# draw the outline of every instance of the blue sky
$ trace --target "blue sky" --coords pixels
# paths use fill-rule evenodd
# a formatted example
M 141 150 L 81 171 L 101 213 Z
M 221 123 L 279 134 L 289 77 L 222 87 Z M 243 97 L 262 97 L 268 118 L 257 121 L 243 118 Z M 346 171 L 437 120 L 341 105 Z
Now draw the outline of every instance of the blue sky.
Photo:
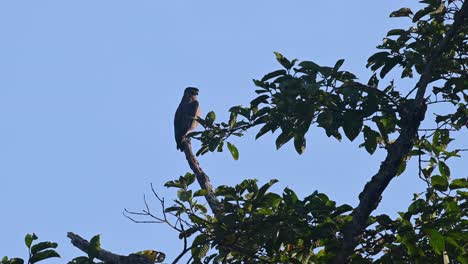
M 200 100 L 203 112 L 216 111 L 219 119 L 225 119 L 230 106 L 248 103 L 254 96 L 252 80 L 279 68 L 272 52 L 277 51 L 288 57 L 333 65 L 336 60 L 346 58 L 344 68 L 355 73 L 365 82 L 371 74 L 365 67 L 367 57 L 374 52 L 387 30 L 405 25 L 405 21 L 387 18 L 390 12 L 404 5 L 412 7 L 417 3 L 404 1 L 295 1 L 287 4 L 283 1 L 126 1 L 106 0 L 60 1 L 56 0 L 28 1 L 5 0 L 0 2 L 0 206 L 2 217 L 0 228 L 0 255 L 27 257 L 22 237 L 29 232 L 36 232 L 41 239 L 59 242 L 59 249 L 65 260 L 54 260 L 47 263 L 63 263 L 82 253 L 68 243 L 65 232 L 72 231 L 88 238 L 95 234 L 101 234 L 103 247 L 115 252 L 126 254 L 145 249 L 156 249 L 167 253 L 170 261 L 182 246 L 176 234 L 164 225 L 137 225 L 122 216 L 123 208 L 138 210 L 143 208 L 142 194 L 150 195 L 150 182 L 169 202 L 176 193 L 163 187 L 163 183 L 189 171 L 182 153 L 176 151 L 173 136 L 173 115 L 186 86 L 195 86 L 200 88 Z M 258 178 L 262 183 L 275 177 L 281 181 L 273 190 L 280 191 L 287 185 L 303 197 L 317 189 L 339 202 L 356 205 L 358 193 L 377 170 L 383 157 L 383 151 L 371 156 L 357 147 L 362 138 L 352 143 L 327 138 L 321 129 L 313 128 L 308 135 L 308 147 L 304 155 L 298 157 L 291 143 L 276 152 L 271 135 L 255 141 L 252 133 L 243 138 L 233 140 L 240 150 L 240 161 L 234 161 L 228 153 L 207 154 L 199 160 L 215 185 L 234 184 L 246 178 Z M 410 164 L 407 171 L 392 182 L 384 195 L 379 212 L 393 214 L 406 208 L 414 192 L 422 191 L 425 187 L 417 178 L 415 164 Z M 467 166 L 459 160 L 451 163 L 453 176 L 466 176 Z

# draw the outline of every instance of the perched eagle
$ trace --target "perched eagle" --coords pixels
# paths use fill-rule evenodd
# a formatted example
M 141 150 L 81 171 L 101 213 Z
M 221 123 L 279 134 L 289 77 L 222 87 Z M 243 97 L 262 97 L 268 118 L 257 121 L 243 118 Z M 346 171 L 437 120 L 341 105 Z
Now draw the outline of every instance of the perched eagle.
M 185 151 L 183 147 L 182 142 L 187 134 L 191 131 L 193 131 L 198 124 L 196 120 L 197 117 L 200 117 L 201 114 L 198 99 L 198 94 L 199 90 L 193 87 L 189 87 L 185 89 L 184 94 L 180 103 L 176 111 L 174 119 L 174 126 L 175 138 L 177 145 L 177 149 L 181 151 Z

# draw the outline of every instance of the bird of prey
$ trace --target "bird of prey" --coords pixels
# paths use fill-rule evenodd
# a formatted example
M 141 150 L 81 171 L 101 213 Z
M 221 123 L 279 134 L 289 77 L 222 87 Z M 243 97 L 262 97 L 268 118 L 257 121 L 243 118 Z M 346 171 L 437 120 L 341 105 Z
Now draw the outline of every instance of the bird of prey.
M 194 130 L 198 123 L 195 119 L 201 115 L 198 99 L 198 94 L 199 90 L 193 87 L 189 87 L 184 90 L 184 94 L 180 103 L 176 111 L 174 119 L 174 124 L 175 140 L 177 144 L 177 149 L 184 152 L 184 148 L 181 141 L 185 140 L 185 136 L 191 131 Z

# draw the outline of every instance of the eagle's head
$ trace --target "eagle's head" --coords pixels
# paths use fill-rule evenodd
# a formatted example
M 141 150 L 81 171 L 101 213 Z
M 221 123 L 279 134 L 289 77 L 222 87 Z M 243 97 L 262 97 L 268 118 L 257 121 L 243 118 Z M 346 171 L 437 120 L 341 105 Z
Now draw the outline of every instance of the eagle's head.
M 184 91 L 184 98 L 189 99 L 196 100 L 199 92 L 199 89 L 194 87 L 187 87 Z

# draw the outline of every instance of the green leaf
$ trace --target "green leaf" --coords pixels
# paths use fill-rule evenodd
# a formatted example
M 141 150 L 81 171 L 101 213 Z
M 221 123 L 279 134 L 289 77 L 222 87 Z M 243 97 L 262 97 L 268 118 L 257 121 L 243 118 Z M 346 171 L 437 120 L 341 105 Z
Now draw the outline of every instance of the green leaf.
M 282 66 L 288 70 L 292 68 L 294 65 L 295 64 L 291 62 L 287 59 L 281 54 L 277 52 L 274 52 L 275 55 L 277 60 Z
M 290 205 L 288 206 L 293 206 L 297 203 L 298 199 L 298 198 L 295 192 L 288 188 L 285 188 L 283 194 L 283 198 L 286 204 Z
M 294 145 L 296 150 L 298 154 L 302 154 L 304 151 L 306 147 L 306 140 L 304 136 L 304 135 L 296 133 L 294 136 Z
M 352 141 L 358 136 L 361 130 L 363 123 L 362 115 L 359 112 L 355 111 L 348 111 L 344 113 L 343 118 L 344 119 L 343 128 L 345 135 Z
M 229 125 L 230 129 L 233 129 L 237 121 L 237 115 L 239 114 L 232 112 L 230 114 Z
M 444 162 L 440 161 L 439 160 L 438 165 L 439 171 L 443 177 L 450 178 L 450 170 L 448 166 Z
M 400 62 L 401 62 L 401 58 L 399 57 L 395 57 L 391 58 L 388 58 L 385 62 L 385 64 L 380 73 L 380 77 L 383 78 L 387 75 L 388 72 L 392 69 Z
M 192 214 L 190 215 L 189 216 L 190 220 L 196 224 L 201 225 L 205 225 L 206 223 L 206 221 L 200 217 L 196 215 Z
M 368 58 L 368 62 L 366 66 L 367 67 L 368 67 L 374 64 L 379 65 L 375 70 L 379 68 L 379 67 L 383 65 L 383 61 L 390 55 L 390 53 L 386 51 L 382 51 L 384 52 L 378 52 L 372 55 Z
M 265 103 L 269 102 L 267 100 L 269 97 L 269 95 L 262 95 L 258 97 L 251 101 L 251 103 L 250 103 L 252 107 L 256 107 L 261 103 Z
M 429 13 L 432 15 L 443 13 L 445 9 L 445 4 L 446 3 L 442 2 L 441 3 L 437 9 Z
M 376 95 L 372 93 L 370 93 L 364 100 L 362 104 L 362 109 L 364 117 L 368 117 L 372 115 L 378 111 L 379 110 L 379 106 L 378 99 Z
M 303 61 L 298 65 L 302 67 L 302 71 L 306 71 L 306 72 L 310 71 L 315 72 L 319 72 L 321 70 L 321 66 L 311 61 Z
M 262 136 L 266 133 L 270 131 L 274 128 L 273 124 L 269 123 L 266 124 L 260 129 L 255 138 L 256 139 L 257 139 Z
M 432 144 L 435 146 L 439 147 L 444 150 L 445 150 L 447 146 L 453 139 L 450 138 L 450 135 L 449 130 L 445 129 L 438 129 L 434 134 L 434 135 L 432 139 Z
M 266 193 L 260 200 L 260 204 L 264 207 L 271 208 L 277 208 L 281 202 L 282 200 L 281 196 L 277 195 L 279 194 L 268 192 L 270 193 Z
M 164 212 L 175 212 L 180 210 L 183 209 L 182 207 L 178 206 L 170 206 L 172 207 L 165 208 Z
M 276 148 L 279 149 L 286 143 L 293 138 L 293 134 L 292 131 L 283 131 L 278 137 L 276 140 L 275 145 L 276 143 Z
M 195 174 L 189 172 L 188 171 L 185 175 L 180 178 L 179 177 L 179 181 L 180 181 L 186 184 L 186 186 L 188 186 L 192 184 L 193 182 L 194 184 L 195 178 Z
M 405 8 L 400 8 L 399 10 L 393 11 L 390 15 L 390 17 L 408 17 L 412 14 L 413 14 L 412 10 L 409 8 L 403 7 Z
M 389 31 L 388 30 L 387 36 L 400 35 L 406 34 L 406 30 L 402 29 L 393 29 Z
M 260 80 L 263 82 L 264 82 L 275 77 L 279 76 L 283 76 L 287 74 L 287 72 L 286 71 L 282 69 L 283 70 L 278 70 L 267 74 Z
M 193 208 L 197 211 L 198 210 L 202 212 L 203 213 L 207 213 L 207 208 L 203 205 L 199 204 L 195 204 L 194 206 L 193 204 Z
M 216 117 L 215 113 L 212 111 L 211 111 L 207 113 L 205 120 L 207 123 L 211 125 L 215 121 Z
M 368 126 L 364 126 L 363 132 L 364 138 L 364 143 L 362 144 L 365 148 L 368 153 L 372 155 L 375 151 L 377 147 L 377 137 L 379 136 L 378 132 L 377 132 L 373 130 L 369 127 Z
M 204 189 L 200 190 L 198 190 L 194 192 L 193 197 L 204 196 L 208 194 L 208 191 Z
M 405 171 L 407 162 L 405 161 L 407 160 L 403 160 L 400 164 L 397 169 L 396 176 L 399 176 L 400 175 Z
M 273 185 L 279 181 L 277 179 L 273 179 L 271 180 L 267 183 L 262 186 L 259 190 L 258 193 L 258 197 L 260 197 L 264 195 L 269 188 Z
M 450 189 L 455 189 L 468 188 L 468 180 L 465 178 L 459 178 L 461 179 L 456 179 L 451 182 L 449 186 L 450 186 Z
M 32 254 L 36 254 L 36 253 L 45 249 L 52 248 L 57 248 L 57 243 L 49 242 L 41 242 L 37 244 L 36 244 L 31 247 L 31 252 Z
M 56 251 L 52 250 L 45 250 L 40 252 L 36 254 L 35 254 L 31 257 L 29 261 L 31 264 L 34 263 L 39 262 L 39 261 L 47 259 L 56 257 L 60 257 L 60 256 Z
M 97 257 L 100 249 L 101 249 L 100 236 L 101 235 L 96 235 L 91 238 L 88 250 L 88 257 L 91 259 L 93 259 Z
M 333 215 L 340 215 L 346 212 L 352 211 L 353 209 L 353 207 L 347 204 L 344 204 L 342 205 L 338 207 L 337 207 Z
M 173 187 L 176 188 L 182 188 L 183 186 L 183 184 L 178 181 L 169 181 L 165 183 L 164 186 L 169 188 Z
M 344 59 L 341 59 L 337 61 L 334 67 L 334 71 L 337 72 L 344 62 Z
M 95 263 L 91 263 L 91 262 L 88 257 L 80 256 L 82 257 L 77 257 L 73 259 L 67 264 L 93 264 Z
M 208 152 L 209 150 L 209 146 L 205 146 L 207 145 L 203 146 L 196 152 L 196 156 L 199 156 L 204 154 Z
M 416 22 L 422 18 L 424 16 L 430 13 L 432 9 L 429 7 L 427 7 L 422 9 L 418 11 L 417 11 L 413 17 L 412 21 L 415 22 Z
M 5 262 L 7 264 L 24 264 L 24 260 L 20 258 L 13 258 L 9 260 L 7 260 L 6 256 L 2 261 L 1 263 Z
M 192 197 L 192 192 L 191 190 L 185 191 L 187 190 L 180 189 L 179 191 L 178 189 L 177 195 L 180 200 L 180 201 L 185 202 L 189 201 Z
M 408 212 L 413 215 L 417 214 L 423 211 L 425 205 L 425 201 L 422 199 L 418 199 L 411 204 L 408 209 Z
M 205 249 L 205 245 L 208 245 L 208 238 L 205 234 L 201 234 L 196 237 L 195 238 L 192 244 L 192 250 L 191 248 L 192 253 L 192 257 L 193 256 L 196 258 L 201 258 L 205 256 L 203 255 L 206 255 Z
M 441 255 L 442 253 L 445 249 L 445 245 L 444 238 L 438 231 L 434 229 L 430 229 L 430 244 L 431 246 L 438 255 Z
M 25 237 L 25 243 L 28 248 L 30 248 L 33 241 L 38 239 L 38 238 L 34 233 L 32 234 L 27 234 Z
M 234 160 L 238 160 L 239 158 L 239 154 L 238 149 L 234 146 L 236 145 L 234 145 L 229 142 L 227 142 L 227 146 Z
M 370 78 L 368 82 L 368 84 L 369 86 L 377 88 L 379 83 L 379 79 L 378 79 L 376 74 L 374 73 Z
M 448 182 L 447 178 L 442 176 L 436 175 L 431 177 L 431 183 L 433 187 L 437 190 L 442 191 L 446 191 L 448 187 Z

